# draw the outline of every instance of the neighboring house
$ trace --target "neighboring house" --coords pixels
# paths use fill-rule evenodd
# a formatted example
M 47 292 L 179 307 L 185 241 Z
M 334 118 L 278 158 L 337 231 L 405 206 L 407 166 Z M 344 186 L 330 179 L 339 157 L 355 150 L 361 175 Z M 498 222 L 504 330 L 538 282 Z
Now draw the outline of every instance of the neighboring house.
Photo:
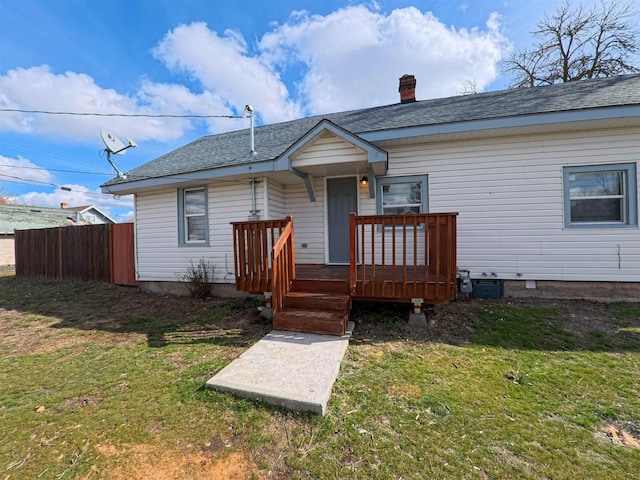
M 400 78 L 401 103 L 317 116 L 255 128 L 255 153 L 250 152 L 249 129 L 204 137 L 103 184 L 105 194 L 135 194 L 137 269 L 142 285 L 175 281 L 191 262 L 203 258 L 215 266 L 216 282 L 234 282 L 234 234 L 229 222 L 278 219 L 293 215 L 295 264 L 358 264 L 370 257 L 380 266 L 380 244 L 385 233 L 401 227 L 381 226 L 379 217 L 370 217 L 370 234 L 349 230 L 347 212 L 354 211 L 358 216 L 457 211 L 457 249 L 449 259 L 477 281 L 503 281 L 506 294 L 552 294 L 600 297 L 638 294 L 640 282 L 640 233 L 638 229 L 638 160 L 640 153 L 640 74 L 530 88 L 415 101 L 415 79 L 409 75 Z M 406 257 L 390 250 L 391 237 L 386 233 L 385 259 L 389 262 L 433 265 L 436 258 L 424 253 L 439 242 L 420 244 L 424 230 L 419 224 L 417 229 L 402 227 L 407 243 L 412 236 L 418 246 L 405 248 Z M 247 275 L 267 275 L 250 267 L 270 256 L 256 249 L 254 258 L 235 264 L 236 282 L 242 290 L 259 290 L 244 286 Z M 242 226 L 236 233 L 236 257 L 241 247 L 248 251 L 261 233 L 250 238 L 244 231 L 252 227 Z
M 112 224 L 116 223 L 116 221 L 96 207 L 91 205 L 85 206 L 67 207 L 66 204 L 61 204 L 61 208 L 67 208 L 74 211 L 78 213 L 83 221 L 89 224 Z
M 66 204 L 61 204 L 61 208 L 53 208 L 18 205 L 0 203 L 0 265 L 15 265 L 14 252 L 14 230 L 20 230 L 35 229 L 94 223 L 114 223 L 112 219 L 96 208 L 92 206 L 67 208 Z M 95 216 L 96 222 L 91 222 L 87 217 Z

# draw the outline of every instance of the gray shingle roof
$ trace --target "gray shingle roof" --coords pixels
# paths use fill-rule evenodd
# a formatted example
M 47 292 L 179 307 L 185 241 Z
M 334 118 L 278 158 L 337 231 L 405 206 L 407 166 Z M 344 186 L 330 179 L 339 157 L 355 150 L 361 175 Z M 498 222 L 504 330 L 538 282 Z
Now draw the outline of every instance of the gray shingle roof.
M 640 104 L 640 75 L 622 76 L 522 89 L 506 90 L 470 95 L 433 99 L 403 104 L 395 104 L 303 118 L 276 124 L 262 126 L 255 129 L 255 142 L 257 155 L 251 156 L 249 152 L 249 129 L 203 137 L 136 168 L 127 174 L 127 179 L 115 178 L 104 185 L 114 185 L 140 180 L 203 170 L 224 166 L 274 159 L 280 156 L 297 140 L 324 118 L 355 134 L 408 127 L 437 125 L 476 120 L 484 120 L 536 114 Z
M 77 212 L 73 211 L 53 208 L 38 207 L 18 205 L 10 205 L 0 204 L 0 234 L 13 234 L 15 230 L 33 229 L 54 227 L 72 225 L 77 224 L 75 220 Z

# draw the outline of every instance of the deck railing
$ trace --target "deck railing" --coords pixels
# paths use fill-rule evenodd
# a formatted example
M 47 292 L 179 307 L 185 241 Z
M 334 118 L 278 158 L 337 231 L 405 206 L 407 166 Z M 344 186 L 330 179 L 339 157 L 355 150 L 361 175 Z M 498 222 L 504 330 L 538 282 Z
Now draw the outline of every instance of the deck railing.
M 294 245 L 293 222 L 292 217 L 287 217 L 288 222 L 281 234 L 273 249 L 272 256 L 273 273 L 272 290 L 272 306 L 274 314 L 282 310 L 285 296 L 290 291 L 291 285 L 295 277 L 295 264 Z
M 349 280 L 351 295 L 357 299 L 408 302 L 415 298 L 420 299 L 427 303 L 444 303 L 455 298 L 456 282 L 456 213 L 381 215 L 365 216 L 350 215 L 350 257 Z M 288 217 L 282 220 L 233 222 L 236 289 L 253 293 L 271 292 L 274 311 L 282 308 L 282 302 L 295 277 L 295 265 L 293 219 Z
M 352 212 L 350 216 L 350 285 L 352 297 L 375 298 L 381 300 L 409 301 L 413 298 L 419 298 L 428 303 L 443 303 L 455 297 L 456 279 L 456 213 L 391 215 L 358 216 Z
M 272 288 L 273 274 L 272 251 L 291 219 L 288 217 L 284 219 L 232 222 L 233 231 L 234 259 L 236 282 L 236 289 L 254 293 L 270 292 Z

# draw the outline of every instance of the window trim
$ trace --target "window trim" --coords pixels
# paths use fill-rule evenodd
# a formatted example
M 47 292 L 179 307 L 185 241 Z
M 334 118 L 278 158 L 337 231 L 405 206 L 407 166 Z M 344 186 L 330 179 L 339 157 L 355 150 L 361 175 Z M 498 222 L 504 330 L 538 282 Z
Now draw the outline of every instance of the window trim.
M 209 227 L 208 196 L 208 190 L 207 186 L 197 186 L 195 187 L 191 187 L 178 189 L 178 245 L 184 247 L 190 247 L 209 246 Z M 186 239 L 187 227 L 186 229 L 185 197 L 187 192 L 191 192 L 194 191 L 204 191 L 204 200 L 205 236 L 205 240 L 190 241 Z
M 637 175 L 636 162 L 629 163 L 585 165 L 564 166 L 563 171 L 564 229 L 606 228 L 637 228 L 638 221 L 637 212 Z M 571 218 L 570 175 L 576 173 L 599 172 L 605 171 L 624 171 L 624 187 L 625 195 L 621 197 L 624 199 L 624 213 L 625 221 L 621 222 L 582 222 L 572 223 Z M 622 196 L 609 196 L 605 198 L 619 198 Z M 594 201 L 599 197 L 593 197 Z
M 385 177 L 376 177 L 376 213 L 379 215 L 384 215 L 384 211 L 382 203 L 383 199 L 383 186 L 385 185 L 405 183 L 416 183 L 420 182 L 422 185 L 421 197 L 422 202 L 420 206 L 420 213 L 429 213 L 428 194 L 429 190 L 428 181 L 428 175 L 406 175 L 408 176 Z M 389 225 L 387 228 L 391 228 Z

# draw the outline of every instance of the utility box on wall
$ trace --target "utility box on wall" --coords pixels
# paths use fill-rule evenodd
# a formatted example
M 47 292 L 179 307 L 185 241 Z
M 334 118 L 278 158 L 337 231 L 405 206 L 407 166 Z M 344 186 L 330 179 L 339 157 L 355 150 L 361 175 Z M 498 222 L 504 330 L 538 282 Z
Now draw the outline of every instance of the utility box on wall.
M 471 294 L 471 298 L 478 299 L 500 299 L 503 297 L 504 289 L 504 285 L 502 280 L 477 279 L 473 279 L 472 282 L 473 289 Z

